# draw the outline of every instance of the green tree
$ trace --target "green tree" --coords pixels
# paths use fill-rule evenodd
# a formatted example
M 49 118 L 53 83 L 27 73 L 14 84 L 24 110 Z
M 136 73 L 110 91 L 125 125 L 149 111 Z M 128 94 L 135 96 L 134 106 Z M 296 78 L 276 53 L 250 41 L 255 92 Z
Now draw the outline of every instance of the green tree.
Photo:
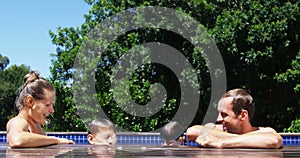
M 179 37 L 168 31 L 149 28 L 145 29 L 135 30 L 120 37 L 110 45 L 106 53 L 99 61 L 96 73 L 96 87 L 98 93 L 97 96 L 102 107 L 109 117 L 119 126 L 128 130 L 139 131 L 147 131 L 155 129 L 165 124 L 176 112 L 178 105 L 179 89 L 172 90 L 174 84 L 169 75 L 148 75 L 151 74 L 163 74 L 158 70 L 167 69 L 159 65 L 144 65 L 134 74 L 130 80 L 130 93 L 135 101 L 141 104 L 146 104 L 149 100 L 149 88 L 151 83 L 163 83 L 168 91 L 169 91 L 167 101 L 164 105 L 164 110 L 155 118 L 151 117 L 143 118 L 131 116 L 121 110 L 113 99 L 112 93 L 110 88 L 111 84 L 109 78 L 111 74 L 111 70 L 118 59 L 124 52 L 139 44 L 153 41 L 170 44 L 179 50 L 183 51 L 186 56 L 189 56 L 195 67 L 200 68 L 203 63 L 202 59 L 192 59 L 193 54 L 188 51 L 193 51 L 193 46 L 187 43 L 186 39 Z M 129 5 L 124 8 L 119 8 L 115 2 L 111 4 L 104 2 L 95 3 L 90 13 L 92 14 L 86 16 L 87 22 L 81 26 L 81 30 L 72 28 L 59 28 L 56 35 L 51 31 L 52 42 L 58 46 L 57 51 L 59 52 L 55 56 L 53 71 L 53 80 L 54 82 L 61 79 L 63 84 L 68 85 L 72 75 L 72 67 L 74 63 L 74 59 L 81 43 L 81 39 L 77 39 L 81 37 L 85 38 L 86 34 L 99 22 L 98 19 L 105 20 L 109 15 L 130 7 L 130 5 L 124 2 L 125 5 Z M 209 84 L 209 79 L 207 70 L 203 71 L 198 70 L 198 75 L 203 77 L 200 79 Z M 98 8 L 106 8 L 113 11 L 107 15 L 100 15 L 104 17 L 98 17 L 97 12 L 103 12 Z M 172 43 L 166 36 L 178 38 L 178 43 Z M 84 93 L 81 95 L 82 99 L 86 99 Z M 81 105 L 83 106 L 92 106 L 91 104 Z M 57 108 L 61 106 L 61 105 L 56 104 Z M 199 53 L 194 55 L 199 56 Z M 203 99 L 203 102 L 208 101 Z M 86 63 L 88 66 L 89 62 Z
M 223 0 L 213 1 L 200 0 L 196 1 L 149 1 L 145 2 L 127 1 L 99 1 L 89 0 L 88 3 L 93 6 L 86 16 L 86 22 L 77 28 L 57 28 L 56 33 L 50 32 L 53 44 L 57 45 L 57 52 L 54 54 L 51 80 L 59 92 L 64 92 L 57 98 L 56 109 L 64 109 L 67 113 L 61 113 L 54 124 L 60 127 L 56 129 L 69 130 L 70 126 L 84 131 L 84 126 L 78 117 L 77 110 L 74 106 L 71 84 L 73 80 L 75 58 L 81 45 L 87 38 L 88 33 L 98 24 L 110 16 L 127 9 L 142 6 L 161 6 L 183 11 L 201 23 L 214 39 L 223 57 L 226 68 L 228 89 L 239 87 L 251 90 L 256 102 L 256 114 L 253 124 L 260 126 L 271 126 L 280 131 L 289 126 L 291 121 L 299 115 L 299 46 L 300 21 L 299 2 L 295 1 L 260 0 L 256 1 L 227 1 Z M 210 79 L 207 68 L 200 54 L 195 51 L 190 43 L 178 36 L 173 36 L 171 32 L 155 28 L 148 28 L 134 30 L 119 37 L 110 44 L 105 55 L 98 59 L 98 63 L 95 80 L 99 103 L 109 116 L 118 125 L 134 131 L 145 131 L 157 128 L 165 123 L 173 116 L 176 109 L 171 109 L 179 103 L 176 99 L 178 90 L 174 90 L 174 97 L 169 98 L 165 106 L 165 113 L 159 117 L 142 119 L 133 118 L 118 109 L 110 89 L 111 83 L 109 79 L 112 68 L 122 54 L 135 46 L 149 41 L 166 43 L 181 51 L 189 60 L 197 71 L 198 79 L 200 85 L 199 93 L 201 97 L 197 114 L 192 124 L 201 124 L 205 112 L 210 98 Z M 170 82 L 166 80 L 171 74 L 158 76 L 150 75 L 152 71 L 158 72 L 156 66 L 150 65 L 144 65 L 136 71 L 130 80 L 132 97 L 141 104 L 149 102 L 149 85 L 155 82 L 162 83 Z M 101 43 L 101 41 L 95 41 L 93 44 Z M 174 40 L 168 42 L 171 36 Z M 86 63 L 88 67 L 92 63 Z M 67 121 L 66 118 L 74 118 Z M 171 83 L 169 86 L 173 88 Z
M 2 56 L 0 53 L 0 71 L 5 69 L 9 63 L 9 58 L 5 56 Z
M 0 113 L 2 117 L 0 119 L 0 130 L 5 132 L 6 128 L 6 124 L 9 119 L 17 114 L 17 110 L 14 103 L 15 103 L 15 99 L 17 95 L 17 91 L 19 87 L 23 84 L 23 77 L 28 73 L 29 73 L 30 68 L 24 65 L 23 65 L 19 66 L 13 65 L 4 70 L 0 71 Z
M 272 126 L 281 132 L 299 113 L 299 91 L 297 91 L 299 84 L 299 32 L 299 26 L 300 18 L 298 1 L 293 1 L 281 2 L 273 0 L 265 1 L 243 1 L 233 2 L 221 12 L 223 13 L 217 17 L 216 25 L 212 30 L 212 34 L 217 43 L 219 48 L 223 55 L 228 77 L 228 88 L 241 87 L 251 90 L 256 100 L 256 115 L 253 123 L 260 126 Z

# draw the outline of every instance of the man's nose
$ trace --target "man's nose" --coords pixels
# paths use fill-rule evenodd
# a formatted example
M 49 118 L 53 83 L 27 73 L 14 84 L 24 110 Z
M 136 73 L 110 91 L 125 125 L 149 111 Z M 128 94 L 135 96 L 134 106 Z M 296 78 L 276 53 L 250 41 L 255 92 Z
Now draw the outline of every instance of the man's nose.
M 216 124 L 221 124 L 223 122 L 223 118 L 220 113 L 219 113 L 218 117 L 216 121 Z

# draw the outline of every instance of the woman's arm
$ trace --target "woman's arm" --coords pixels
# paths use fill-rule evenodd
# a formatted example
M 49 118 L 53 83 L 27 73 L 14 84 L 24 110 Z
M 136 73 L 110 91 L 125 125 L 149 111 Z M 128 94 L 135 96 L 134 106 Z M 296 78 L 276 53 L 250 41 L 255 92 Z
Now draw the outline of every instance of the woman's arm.
M 15 147 L 37 147 L 50 145 L 57 144 L 74 144 L 74 142 L 70 140 L 62 138 L 52 137 L 44 135 L 37 134 L 28 132 L 28 125 L 26 121 L 21 119 L 15 118 L 14 118 L 7 123 L 7 141 L 9 146 L 14 148 Z

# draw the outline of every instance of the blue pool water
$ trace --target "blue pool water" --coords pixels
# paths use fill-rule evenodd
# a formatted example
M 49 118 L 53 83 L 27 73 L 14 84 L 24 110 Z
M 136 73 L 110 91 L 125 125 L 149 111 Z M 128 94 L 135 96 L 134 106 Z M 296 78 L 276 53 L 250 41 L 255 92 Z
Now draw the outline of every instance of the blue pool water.
M 160 133 L 143 133 L 119 132 L 121 133 L 117 133 L 117 144 L 120 145 L 142 145 L 157 146 L 162 145 L 163 140 L 162 139 L 159 134 Z M 66 138 L 72 140 L 77 144 L 88 144 L 87 137 L 87 133 L 85 132 L 48 132 L 47 135 L 50 136 L 54 136 L 62 138 Z M 281 133 L 282 139 L 283 137 L 283 142 L 282 146 L 300 146 L 300 134 L 298 133 Z M 2 131 L 1 133 L 0 131 L 0 143 L 6 142 L 6 132 Z M 185 141 L 180 145 L 195 146 L 199 146 L 197 143 L 189 141 Z

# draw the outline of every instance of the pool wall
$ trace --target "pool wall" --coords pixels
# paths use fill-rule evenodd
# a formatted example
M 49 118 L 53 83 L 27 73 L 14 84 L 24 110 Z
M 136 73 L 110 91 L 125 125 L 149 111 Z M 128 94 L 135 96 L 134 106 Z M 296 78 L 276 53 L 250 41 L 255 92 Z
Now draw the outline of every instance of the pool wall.
M 147 145 L 152 146 L 161 145 L 163 141 L 159 133 L 149 133 L 143 132 L 139 133 L 135 132 L 118 132 L 116 133 L 117 137 L 117 144 L 122 145 Z M 49 136 L 53 136 L 61 138 L 66 138 L 72 140 L 77 144 L 88 144 L 87 136 L 87 132 L 47 132 L 45 133 Z M 0 142 L 6 142 L 6 131 L 0 131 Z
M 283 141 L 282 146 L 300 146 L 300 133 L 280 133 L 281 137 L 282 135 Z
M 159 133 L 135 132 L 117 132 L 117 144 L 122 145 L 145 145 L 154 146 L 161 145 L 163 140 L 162 139 Z M 86 144 L 88 143 L 87 138 L 87 132 L 47 132 L 48 137 L 49 136 L 54 136 L 62 138 L 66 138 L 72 140 L 77 144 Z M 300 133 L 280 133 L 281 137 L 282 135 L 283 141 L 282 146 L 300 146 Z M 6 131 L 0 131 L 0 142 L 6 142 Z M 194 142 L 188 141 L 185 142 L 181 144 L 183 145 L 192 146 L 198 146 L 198 144 Z

